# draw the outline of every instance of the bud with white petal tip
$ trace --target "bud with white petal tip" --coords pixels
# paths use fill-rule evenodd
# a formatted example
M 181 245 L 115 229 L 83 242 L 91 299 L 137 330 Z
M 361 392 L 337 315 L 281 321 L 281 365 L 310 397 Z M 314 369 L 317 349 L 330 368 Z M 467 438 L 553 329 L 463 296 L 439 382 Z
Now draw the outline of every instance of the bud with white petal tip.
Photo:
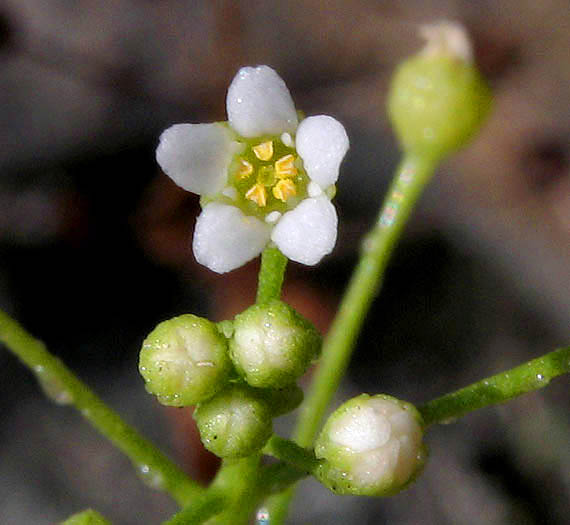
M 256 304 L 236 316 L 234 323 L 234 333 L 230 341 L 230 357 L 239 373 L 249 385 L 260 388 L 278 388 L 291 384 L 305 372 L 311 361 L 317 357 L 321 346 L 321 337 L 312 324 L 300 316 L 287 304 L 277 300 L 262 304 Z
M 268 402 L 264 400 L 260 392 L 246 385 L 235 383 L 209 400 L 199 404 L 196 408 L 193 416 L 197 424 L 203 445 L 211 452 L 222 458 L 236 458 L 248 456 L 261 449 L 272 434 L 272 418 L 273 414 Z
M 374 395 L 362 394 L 341 405 L 328 419 L 316 442 L 315 453 L 317 458 L 327 460 L 318 467 L 316 475 L 321 482 L 335 493 L 374 496 L 385 496 L 397 493 L 414 480 L 423 467 L 427 451 L 422 443 L 423 432 L 421 416 L 413 405 L 386 395 Z
M 208 320 L 190 314 L 186 314 L 160 323 L 145 340 L 139 358 L 139 370 L 145 381 L 147 391 L 157 396 L 159 402 L 165 405 L 179 407 L 193 405 L 212 396 L 225 387 L 232 368 L 227 351 L 227 341 L 214 324 Z
M 402 63 L 398 68 L 393 78 L 388 99 L 388 111 L 400 143 L 406 152 L 434 158 L 438 160 L 462 147 L 478 130 L 489 112 L 492 100 L 489 88 L 472 63 L 471 44 L 465 29 L 460 25 L 448 21 L 421 27 L 422 36 L 427 40 L 424 50 Z

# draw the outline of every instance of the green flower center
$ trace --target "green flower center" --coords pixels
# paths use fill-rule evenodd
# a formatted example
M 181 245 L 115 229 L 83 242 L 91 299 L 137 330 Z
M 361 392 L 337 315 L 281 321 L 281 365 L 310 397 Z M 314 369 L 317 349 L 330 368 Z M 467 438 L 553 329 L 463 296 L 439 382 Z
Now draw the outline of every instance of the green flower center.
M 302 161 L 294 148 L 291 136 L 286 133 L 279 137 L 271 136 L 252 139 L 237 138 L 243 146 L 242 151 L 234 156 L 229 168 L 228 185 L 222 192 L 221 200 L 238 207 L 247 215 L 254 216 L 263 219 L 274 212 L 283 213 L 293 208 L 307 196 L 307 187 L 310 181 L 303 167 Z

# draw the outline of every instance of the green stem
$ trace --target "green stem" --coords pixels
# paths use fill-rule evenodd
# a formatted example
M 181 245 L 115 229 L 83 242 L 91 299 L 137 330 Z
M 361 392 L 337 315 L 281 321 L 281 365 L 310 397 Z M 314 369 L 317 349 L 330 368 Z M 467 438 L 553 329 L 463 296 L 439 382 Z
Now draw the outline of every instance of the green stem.
M 432 424 L 446 422 L 462 416 L 469 412 L 492 405 L 506 402 L 515 397 L 547 386 L 552 379 L 560 375 L 570 372 L 570 347 L 565 347 L 554 351 L 509 370 L 477 382 L 459 390 L 445 395 L 429 402 L 418 409 L 422 415 L 426 427 Z
M 326 409 L 344 375 L 358 335 L 370 307 L 380 288 L 388 261 L 421 192 L 433 174 L 434 168 L 432 163 L 419 158 L 409 157 L 404 159 L 398 167 L 394 180 L 375 226 L 364 240 L 360 259 L 341 303 L 337 314 L 324 342 L 319 365 L 307 396 L 302 406 L 298 424 L 293 437 L 300 446 L 310 446 L 313 442 Z
M 259 501 L 259 496 L 257 491 L 261 454 L 257 453 L 248 457 L 235 460 L 225 460 L 210 489 L 217 490 L 226 495 L 229 500 L 223 512 L 211 520 L 212 524 L 225 525 L 229 523 L 233 525 L 247 525 Z
M 263 467 L 259 474 L 258 495 L 262 500 L 276 494 L 269 502 L 271 523 L 275 523 L 275 511 L 273 503 L 279 498 L 277 494 L 289 488 L 292 484 L 313 473 L 320 463 L 312 451 L 303 448 L 292 441 L 273 435 L 263 448 L 263 453 L 281 460 L 279 463 Z
M 257 304 L 265 303 L 273 299 L 279 299 L 280 297 L 286 267 L 288 260 L 279 250 L 276 246 L 270 244 L 263 252 L 261 258 L 261 265 L 258 278 L 258 287 L 256 301 Z
M 170 518 L 169 520 L 163 523 L 163 525 L 191 525 L 203 523 L 208 519 L 222 512 L 227 504 L 227 497 L 219 491 L 213 490 L 208 490 L 193 500 L 190 504 Z
M 224 461 L 213 485 L 232 494 L 230 504 L 224 512 L 215 518 L 213 522 L 226 523 L 247 523 L 259 500 L 257 486 L 259 464 L 261 457 L 260 452 L 249 457 L 234 461 Z M 260 270 L 258 277 L 258 287 L 256 299 L 258 305 L 280 297 L 285 271 L 288 260 L 274 245 L 269 244 L 262 253 Z
M 38 378 L 44 389 L 52 392 L 57 391 L 59 396 L 75 406 L 88 421 L 104 436 L 112 442 L 131 459 L 134 464 L 145 476 L 152 477 L 162 489 L 170 494 L 179 504 L 184 505 L 204 490 L 199 484 L 192 480 L 149 441 L 141 436 L 135 429 L 123 421 L 120 416 L 100 399 L 57 358 L 48 352 L 43 343 L 30 335 L 15 321 L 0 310 L 0 341 L 28 367 Z
M 552 379 L 570 372 L 570 347 L 566 347 L 554 351 L 504 372 L 481 380 L 457 391 L 443 396 L 421 406 L 419 410 L 424 419 L 425 427 L 435 423 L 444 423 L 483 407 L 506 402 L 518 396 L 547 386 Z M 260 475 L 260 487 L 266 497 L 273 495 L 270 515 L 272 524 L 282 523 L 286 516 L 286 511 L 281 504 L 284 498 L 281 492 L 289 488 L 292 484 L 309 475 L 318 464 L 318 460 L 308 451 L 287 440 L 273 436 L 265 447 L 264 452 L 282 460 L 280 463 L 264 467 Z
M 363 242 L 362 253 L 334 321 L 324 342 L 320 362 L 306 398 L 301 407 L 298 423 L 293 437 L 300 446 L 306 447 L 312 444 L 328 404 L 336 391 L 345 372 L 358 335 L 370 307 L 380 288 L 387 263 L 400 236 L 422 191 L 430 179 L 435 169 L 435 162 L 430 159 L 407 155 L 399 165 L 376 224 Z M 272 502 L 270 512 L 272 525 L 282 523 L 285 518 L 288 506 L 293 494 L 293 487 Z
M 259 484 L 260 498 L 264 499 L 270 496 L 277 495 L 287 489 L 293 484 L 309 475 L 306 470 L 300 470 L 280 460 L 278 463 L 262 467 L 259 474 Z M 271 522 L 274 523 L 274 517 L 271 513 Z
M 315 456 L 313 452 L 301 447 L 292 441 L 280 437 L 274 434 L 266 444 L 263 450 L 263 453 L 274 457 L 290 464 L 298 470 L 305 472 L 308 475 L 316 469 L 320 462 Z

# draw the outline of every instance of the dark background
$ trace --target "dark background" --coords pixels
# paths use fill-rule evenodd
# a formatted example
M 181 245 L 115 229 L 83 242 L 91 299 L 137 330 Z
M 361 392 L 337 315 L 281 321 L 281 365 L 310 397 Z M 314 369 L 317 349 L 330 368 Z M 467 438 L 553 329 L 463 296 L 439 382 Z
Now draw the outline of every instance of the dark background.
M 1 0 L 0 5 L 0 306 L 15 316 L 131 422 L 157 441 L 199 478 L 211 475 L 212 460 L 198 453 L 188 411 L 165 410 L 146 394 L 136 369 L 138 349 L 144 336 L 161 320 L 186 311 L 223 320 L 244 308 L 254 295 L 256 263 L 221 277 L 196 265 L 189 247 L 198 198 L 179 190 L 159 170 L 153 157 L 159 133 L 172 123 L 225 120 L 225 90 L 240 65 L 269 64 L 277 70 L 288 84 L 298 108 L 309 114 L 331 114 L 345 124 L 351 141 L 336 200 L 341 222 L 336 252 L 315 269 L 290 264 L 285 297 L 324 331 L 356 259 L 359 240 L 372 223 L 398 157 L 384 109 L 388 80 L 395 65 L 420 47 L 416 24 L 447 18 L 463 22 L 473 35 L 477 60 L 496 93 L 494 113 L 474 144 L 443 166 L 421 202 L 390 267 L 383 293 L 374 306 L 337 403 L 361 392 L 384 392 L 418 403 L 568 343 L 570 334 L 570 106 L 569 13 L 567 1 L 326 1 L 189 1 Z M 570 436 L 568 379 L 562 378 L 543 391 L 429 431 L 431 461 L 417 483 L 402 495 L 383 500 L 331 496 L 314 482 L 306 482 L 290 523 L 567 524 L 570 492 Z M 128 461 L 101 439 L 73 410 L 50 403 L 41 395 L 32 375 L 5 351 L 0 351 L 0 524 L 52 524 L 90 505 L 118 524 L 159 523 L 176 509 L 169 498 L 140 484 Z M 288 433 L 288 420 L 279 421 L 279 433 Z

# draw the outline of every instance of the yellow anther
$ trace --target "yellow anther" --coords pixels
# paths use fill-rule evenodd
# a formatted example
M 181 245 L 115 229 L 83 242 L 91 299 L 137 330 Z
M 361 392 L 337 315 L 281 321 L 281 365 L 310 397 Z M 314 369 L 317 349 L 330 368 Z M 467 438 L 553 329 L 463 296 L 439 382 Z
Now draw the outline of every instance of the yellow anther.
M 294 183 L 289 179 L 282 179 L 273 187 L 272 192 L 275 198 L 285 202 L 291 197 L 296 195 L 296 188 Z
M 243 179 L 249 176 L 253 171 L 253 167 L 251 163 L 242 158 L 240 158 L 240 166 L 239 166 L 237 174 L 239 179 Z
M 260 207 L 264 207 L 266 204 L 267 196 L 265 188 L 262 184 L 258 183 L 254 185 L 246 192 L 245 197 L 250 200 L 256 203 Z
M 292 154 L 288 154 L 275 162 L 275 170 L 277 178 L 284 179 L 294 177 L 297 173 L 297 169 L 294 164 L 295 158 Z
M 267 141 L 257 145 L 252 148 L 255 155 L 259 160 L 266 161 L 270 160 L 273 156 L 273 141 Z

